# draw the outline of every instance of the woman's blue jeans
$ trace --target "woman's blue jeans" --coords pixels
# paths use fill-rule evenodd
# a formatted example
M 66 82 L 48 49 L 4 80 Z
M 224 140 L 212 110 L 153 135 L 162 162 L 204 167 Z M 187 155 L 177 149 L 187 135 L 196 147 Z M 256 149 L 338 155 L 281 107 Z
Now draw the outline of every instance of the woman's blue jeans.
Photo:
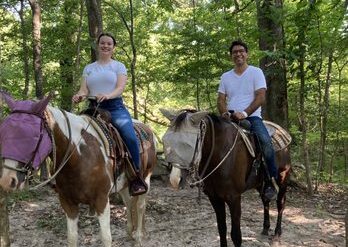
M 270 176 L 275 178 L 276 180 L 278 177 L 278 170 L 275 161 L 275 154 L 271 138 L 261 118 L 260 118 L 256 116 L 252 116 L 247 118 L 251 124 L 251 131 L 258 137 L 263 155 L 265 161 L 267 165 Z
M 99 107 L 102 109 L 107 110 L 111 113 L 113 124 L 119 132 L 129 151 L 134 164 L 136 171 L 140 171 L 141 164 L 140 163 L 139 142 L 137 137 L 133 126 L 132 119 L 128 111 L 124 106 L 122 98 L 116 98 L 107 100 L 100 103 Z

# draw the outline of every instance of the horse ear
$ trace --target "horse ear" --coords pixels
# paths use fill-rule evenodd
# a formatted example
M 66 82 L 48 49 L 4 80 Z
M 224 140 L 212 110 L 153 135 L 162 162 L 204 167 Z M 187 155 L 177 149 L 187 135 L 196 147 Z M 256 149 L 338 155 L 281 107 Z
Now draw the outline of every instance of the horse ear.
M 33 111 L 38 113 L 42 113 L 46 108 L 49 102 L 52 97 L 52 94 L 49 94 L 49 95 L 38 102 L 37 102 L 33 108 Z
M 159 109 L 162 114 L 168 119 L 171 121 L 176 117 L 176 114 L 171 111 L 161 108 Z
M 210 113 L 207 111 L 198 111 L 200 112 L 193 113 L 190 117 L 190 119 L 194 125 L 198 125 L 203 118 Z
M 13 110 L 15 106 L 15 102 L 16 102 L 12 97 L 11 95 L 4 91 L 0 91 L 0 93 L 1 99 L 5 100 L 6 103 L 10 109 L 11 110 Z

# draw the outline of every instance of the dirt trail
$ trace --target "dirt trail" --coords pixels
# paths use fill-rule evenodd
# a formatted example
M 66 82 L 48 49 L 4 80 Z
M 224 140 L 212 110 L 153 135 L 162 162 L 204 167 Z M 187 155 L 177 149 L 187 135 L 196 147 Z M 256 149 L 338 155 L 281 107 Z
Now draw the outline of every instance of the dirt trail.
M 242 223 L 243 247 L 279 246 L 294 247 L 302 246 L 325 247 L 345 247 L 345 233 L 344 216 L 348 199 L 348 192 L 327 185 L 318 195 L 310 199 L 302 193 L 289 189 L 287 200 L 287 206 L 284 212 L 283 221 L 283 233 L 280 242 L 272 242 L 271 238 L 261 235 L 263 215 L 262 205 L 256 191 L 250 191 L 244 194 L 242 204 Z M 201 204 L 197 203 L 197 189 L 187 189 L 180 191 L 174 191 L 165 183 L 160 180 L 153 180 L 148 199 L 146 218 L 147 237 L 144 246 L 149 247 L 182 247 L 186 246 L 201 247 L 218 247 L 219 243 L 215 217 L 212 209 L 205 195 L 202 195 Z M 12 247 L 22 247 L 26 246 L 45 247 L 66 246 L 65 217 L 54 192 L 48 188 L 39 192 L 40 199 L 23 200 L 14 204 L 10 209 L 10 227 Z M 132 247 L 133 243 L 127 238 L 126 229 L 125 211 L 123 205 L 112 205 L 111 212 L 113 246 Z M 82 209 L 79 224 L 80 247 L 91 247 L 102 246 L 98 234 L 98 224 L 96 219 L 87 217 L 87 209 Z M 275 205 L 273 202 L 271 212 L 271 232 L 273 234 L 276 217 Z M 230 240 L 229 246 L 234 246 Z M 228 225 L 230 232 L 230 221 Z

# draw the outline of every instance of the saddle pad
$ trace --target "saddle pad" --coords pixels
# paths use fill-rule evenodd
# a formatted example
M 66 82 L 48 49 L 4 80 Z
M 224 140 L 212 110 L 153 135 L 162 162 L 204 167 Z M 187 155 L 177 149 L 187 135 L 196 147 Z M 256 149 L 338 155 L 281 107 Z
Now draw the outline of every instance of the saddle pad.
M 275 151 L 277 151 L 281 150 L 285 148 L 291 143 L 292 139 L 290 135 L 285 129 L 271 121 L 263 120 L 264 123 L 269 133 L 269 134 L 272 138 L 272 143 Z

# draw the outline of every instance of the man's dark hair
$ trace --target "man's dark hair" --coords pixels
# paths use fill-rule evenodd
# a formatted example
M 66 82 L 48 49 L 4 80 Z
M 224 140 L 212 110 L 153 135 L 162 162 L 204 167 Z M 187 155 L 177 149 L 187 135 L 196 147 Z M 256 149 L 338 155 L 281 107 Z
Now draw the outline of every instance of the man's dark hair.
M 108 33 L 103 33 L 99 34 L 99 35 L 97 39 L 97 44 L 99 44 L 101 37 L 106 36 L 112 38 L 114 46 L 116 46 L 116 41 L 112 34 Z
M 243 46 L 246 52 L 248 53 L 248 46 L 243 41 L 239 40 L 236 40 L 232 42 L 230 47 L 229 50 L 230 54 L 232 54 L 232 51 L 233 47 L 238 45 Z

